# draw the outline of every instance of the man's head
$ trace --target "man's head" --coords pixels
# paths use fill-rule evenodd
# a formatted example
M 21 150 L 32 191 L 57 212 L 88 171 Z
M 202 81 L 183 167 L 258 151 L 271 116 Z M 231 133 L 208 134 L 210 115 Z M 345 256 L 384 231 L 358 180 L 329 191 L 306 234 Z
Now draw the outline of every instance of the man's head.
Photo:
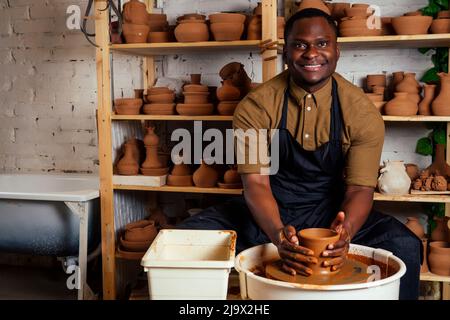
M 287 22 L 285 28 L 285 39 L 284 56 L 288 66 L 289 71 L 295 83 L 302 87 L 309 92 L 313 92 L 319 89 L 326 84 L 330 76 L 334 73 L 339 56 L 339 50 L 337 46 L 337 28 L 335 22 L 332 17 L 320 10 L 311 8 L 302 10 L 294 14 Z

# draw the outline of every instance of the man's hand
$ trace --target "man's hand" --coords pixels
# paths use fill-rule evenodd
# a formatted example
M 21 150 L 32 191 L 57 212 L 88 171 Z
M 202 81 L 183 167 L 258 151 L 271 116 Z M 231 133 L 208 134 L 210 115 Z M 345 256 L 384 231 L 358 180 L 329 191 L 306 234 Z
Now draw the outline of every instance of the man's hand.
M 325 257 L 333 257 L 328 261 L 324 261 L 324 266 L 331 266 L 331 271 L 335 271 L 341 268 L 345 262 L 348 251 L 351 238 L 350 234 L 351 234 L 350 228 L 344 223 L 345 217 L 345 213 L 342 211 L 340 211 L 332 223 L 330 229 L 334 230 L 340 234 L 340 239 L 336 243 L 328 245 L 327 250 L 323 251 L 322 255 Z
M 279 254 L 283 262 L 282 266 L 282 270 L 291 275 L 296 275 L 297 273 L 305 276 L 309 276 L 312 274 L 312 270 L 302 263 L 304 262 L 313 263 L 318 263 L 317 258 L 313 256 L 314 252 L 307 248 L 300 246 L 296 233 L 296 229 L 292 226 L 288 225 L 279 230 L 278 238 L 275 244 L 277 246 Z

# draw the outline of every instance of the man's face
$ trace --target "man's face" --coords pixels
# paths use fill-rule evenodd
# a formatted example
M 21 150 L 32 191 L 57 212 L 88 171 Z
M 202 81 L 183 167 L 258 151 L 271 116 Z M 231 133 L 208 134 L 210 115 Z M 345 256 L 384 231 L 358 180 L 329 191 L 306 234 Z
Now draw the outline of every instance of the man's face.
M 337 46 L 336 36 L 332 28 L 324 17 L 313 17 L 299 20 L 295 22 L 286 42 L 285 55 L 290 72 L 297 84 L 301 85 L 307 90 L 311 92 L 321 88 L 327 81 L 328 78 L 334 73 L 339 55 L 339 50 Z

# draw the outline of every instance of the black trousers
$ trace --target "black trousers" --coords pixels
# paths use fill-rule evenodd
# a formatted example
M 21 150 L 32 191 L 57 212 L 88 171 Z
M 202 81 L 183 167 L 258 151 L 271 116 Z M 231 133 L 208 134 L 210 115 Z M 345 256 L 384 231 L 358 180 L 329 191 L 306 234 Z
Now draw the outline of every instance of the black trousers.
M 364 225 L 351 241 L 353 243 L 387 250 L 391 252 L 405 263 L 407 270 L 405 275 L 401 278 L 400 289 L 400 300 L 409 300 L 418 299 L 419 293 L 420 269 L 422 258 L 422 242 L 409 229 L 396 219 L 378 212 L 372 211 Z M 235 230 L 237 233 L 237 240 L 236 249 L 237 253 L 254 246 L 271 242 L 268 237 L 256 223 L 244 202 L 241 199 L 237 201 L 232 200 L 220 205 L 209 207 L 198 214 L 185 220 L 176 227 L 182 229 L 223 230 Z M 288 221 L 298 230 L 308 227 L 329 227 L 329 225 L 308 225 L 296 224 Z M 281 218 L 285 224 L 286 222 L 282 214 Z

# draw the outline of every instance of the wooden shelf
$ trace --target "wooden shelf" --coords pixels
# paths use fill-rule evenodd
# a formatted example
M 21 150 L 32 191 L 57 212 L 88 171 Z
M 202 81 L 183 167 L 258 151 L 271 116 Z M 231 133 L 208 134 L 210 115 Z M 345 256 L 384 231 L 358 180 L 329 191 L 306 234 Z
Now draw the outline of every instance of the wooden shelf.
M 394 196 L 396 195 L 384 195 L 377 192 L 375 192 L 374 196 L 374 200 L 377 201 L 389 201 L 412 202 L 427 202 L 446 203 L 450 203 L 450 196 L 448 195 L 418 195 L 416 194 L 412 195 L 412 194 Z
M 354 37 L 339 37 L 338 42 L 341 48 L 350 49 L 384 48 L 411 48 L 434 47 L 448 47 L 450 43 L 450 34 L 424 34 L 422 35 L 398 35 L 376 36 Z
M 420 276 L 420 280 L 423 281 L 433 281 L 446 282 L 450 282 L 450 276 L 442 276 L 434 274 L 430 272 L 426 273 L 421 273 Z
M 389 116 L 383 115 L 383 119 L 384 121 L 395 122 L 450 122 L 450 117 L 448 116 L 423 116 L 419 115 L 411 116 Z
M 241 195 L 244 189 L 234 189 L 212 188 L 186 187 L 181 187 L 169 186 L 165 185 L 160 187 L 145 186 L 133 185 L 118 185 L 116 184 L 112 186 L 116 190 L 123 190 L 146 191 L 150 191 L 171 192 L 194 193 L 203 193 L 218 194 L 237 195 Z
M 112 120 L 134 120 L 138 121 L 145 120 L 159 120 L 182 121 L 202 120 L 206 121 L 232 121 L 233 116 L 214 115 L 200 116 L 193 116 L 171 115 L 142 115 L 144 114 L 138 115 L 118 115 L 114 114 L 111 116 Z

